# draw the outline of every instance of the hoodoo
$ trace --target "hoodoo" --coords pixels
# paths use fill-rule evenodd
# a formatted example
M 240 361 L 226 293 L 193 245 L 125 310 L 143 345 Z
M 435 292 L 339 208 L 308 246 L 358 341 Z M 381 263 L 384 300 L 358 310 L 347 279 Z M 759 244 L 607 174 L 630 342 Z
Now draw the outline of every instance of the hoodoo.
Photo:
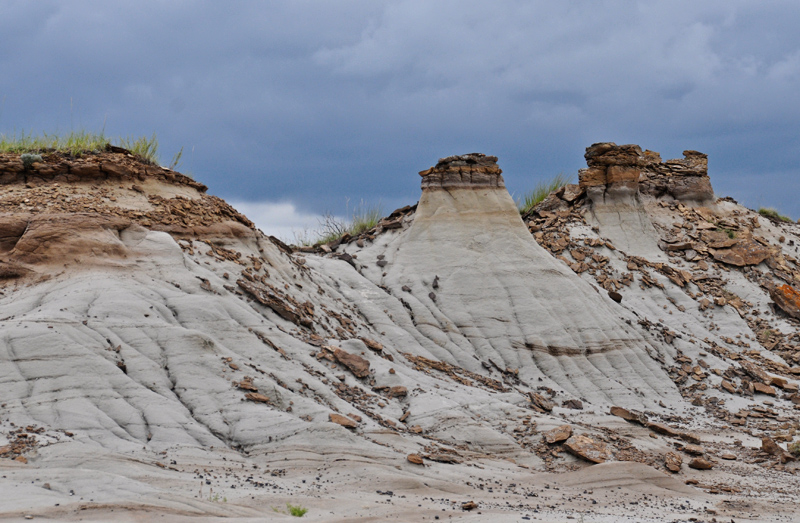
M 390 288 L 409 287 L 410 291 L 401 295 L 410 310 L 432 356 L 480 373 L 482 362 L 492 361 L 514 371 L 522 382 L 532 385 L 542 382 L 577 399 L 590 398 L 602 402 L 657 408 L 664 396 L 676 394 L 675 386 L 648 352 L 655 350 L 622 319 L 618 304 L 576 276 L 567 266 L 552 257 L 533 240 L 504 184 L 496 157 L 476 153 L 440 159 L 436 166 L 422 172 L 422 193 L 412 225 L 381 248 L 387 265 L 379 272 L 364 273 Z M 634 389 L 649 391 L 642 396 L 633 393 Z

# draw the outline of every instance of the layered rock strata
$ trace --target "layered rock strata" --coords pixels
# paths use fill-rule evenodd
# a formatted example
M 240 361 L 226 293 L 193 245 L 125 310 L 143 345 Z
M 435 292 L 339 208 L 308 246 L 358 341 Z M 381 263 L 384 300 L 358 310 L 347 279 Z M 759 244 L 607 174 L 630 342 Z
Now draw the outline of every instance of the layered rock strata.
M 489 156 L 479 153 L 473 153 L 464 155 L 452 156 L 440 159 L 436 165 L 419 173 L 422 177 L 422 189 L 473 188 L 496 187 L 505 188 L 504 182 L 501 175 L 502 171 L 497 164 L 497 157 Z
M 588 167 L 579 171 L 579 185 L 585 188 L 590 198 L 597 203 L 602 202 L 608 197 L 643 194 L 659 197 L 669 197 L 676 200 L 702 202 L 713 199 L 713 192 L 708 175 L 707 155 L 693 150 L 684 151 L 684 158 L 662 161 L 659 154 L 650 150 L 642 151 L 638 145 L 617 145 L 613 142 L 595 143 L 586 149 L 585 157 Z

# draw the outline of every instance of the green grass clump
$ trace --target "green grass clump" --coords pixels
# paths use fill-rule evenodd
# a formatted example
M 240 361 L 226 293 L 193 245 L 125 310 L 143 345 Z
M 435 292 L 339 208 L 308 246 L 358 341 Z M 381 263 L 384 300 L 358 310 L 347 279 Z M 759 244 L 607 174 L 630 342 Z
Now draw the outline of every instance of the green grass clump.
M 798 440 L 788 445 L 788 451 L 793 455 L 797 457 L 800 457 L 800 440 Z
M 0 153 L 38 153 L 53 150 L 70 154 L 78 157 L 81 153 L 99 151 L 103 150 L 109 141 L 102 132 L 98 133 L 83 131 L 74 131 L 64 135 L 42 133 L 41 136 L 23 132 L 19 134 L 0 135 Z
M 135 155 L 140 157 L 154 164 L 159 165 L 158 146 L 158 142 L 155 132 L 154 134 L 149 138 L 143 136 L 138 138 L 131 137 L 121 138 L 119 140 L 119 146 L 128 150 Z
M 382 217 L 382 208 L 380 204 L 376 205 L 368 205 L 362 200 L 360 204 L 352 210 L 352 214 L 349 220 L 344 220 L 337 218 L 330 213 L 326 213 L 320 221 L 320 227 L 317 233 L 317 237 L 315 241 L 310 240 L 310 235 L 306 234 L 301 238 L 301 244 L 308 245 L 323 244 L 335 241 L 346 234 L 353 236 L 360 234 L 376 226 Z
M 772 208 L 763 208 L 763 207 L 758 210 L 759 214 L 766 217 L 775 219 L 780 221 L 787 222 L 791 223 L 792 222 L 791 218 L 781 215 L 776 209 Z
M 541 202 L 551 193 L 572 182 L 572 175 L 561 172 L 551 179 L 546 181 L 540 182 L 530 191 L 525 194 L 522 199 L 517 201 L 519 212 L 523 215 L 531 211 L 535 206 Z
M 43 133 L 39 135 L 23 132 L 16 134 L 0 134 L 0 153 L 35 154 L 54 151 L 78 157 L 86 153 L 96 153 L 105 150 L 107 145 L 115 145 L 126 149 L 148 162 L 156 165 L 160 165 L 158 153 L 158 141 L 155 133 L 150 137 L 120 137 L 114 142 L 102 132 L 72 131 L 66 134 L 51 134 Z M 173 160 L 173 166 L 177 166 L 182 150 Z
M 297 517 L 303 517 L 307 513 L 309 509 L 304 507 L 300 505 L 292 505 L 287 502 L 287 508 L 290 515 Z

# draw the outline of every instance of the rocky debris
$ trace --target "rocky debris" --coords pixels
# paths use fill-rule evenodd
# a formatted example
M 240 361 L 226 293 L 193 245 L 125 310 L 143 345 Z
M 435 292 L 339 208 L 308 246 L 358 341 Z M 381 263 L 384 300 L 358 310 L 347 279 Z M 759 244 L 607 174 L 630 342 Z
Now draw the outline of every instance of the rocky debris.
M 339 348 L 335 348 L 333 354 L 336 361 L 346 367 L 358 378 L 365 378 L 369 376 L 370 370 L 370 366 L 369 361 L 359 355 L 350 353 Z
M 440 159 L 436 165 L 419 173 L 422 178 L 422 190 L 437 189 L 464 188 L 505 188 L 504 182 L 501 175 L 502 171 L 497 165 L 497 157 L 478 153 L 473 153 L 457 156 L 452 156 Z
M 455 382 L 474 387 L 476 383 L 490 390 L 499 391 L 506 391 L 508 390 L 501 382 L 482 375 L 445 362 L 433 360 L 421 356 L 417 356 L 410 353 L 403 353 L 403 356 L 413 364 L 415 370 L 421 371 L 429 374 L 432 369 L 444 374 Z
M 344 427 L 349 429 L 353 429 L 357 428 L 358 424 L 357 422 L 350 418 L 336 413 L 329 413 L 329 420 L 334 423 L 338 424 Z
M 556 404 L 549 400 L 539 393 L 532 392 L 528 394 L 533 406 L 539 410 L 545 412 L 552 412 L 553 408 L 555 408 Z
M 561 443 L 568 440 L 572 434 L 572 427 L 569 425 L 563 425 L 547 431 L 543 435 L 544 439 L 548 444 L 552 444 Z
M 266 396 L 260 393 L 254 392 L 250 392 L 245 394 L 245 398 L 251 401 L 263 403 L 271 403 L 270 399 Z
M 246 376 L 239 382 L 234 381 L 234 385 L 240 389 L 252 392 L 258 392 L 258 388 L 254 385 L 252 377 Z
M 702 443 L 699 437 L 693 433 L 681 431 L 662 423 L 654 422 L 645 422 L 644 426 L 657 433 L 671 437 L 681 439 L 696 444 Z
M 616 406 L 610 408 L 610 414 L 624 419 L 630 422 L 640 424 L 656 433 L 670 437 L 684 440 L 696 445 L 702 441 L 696 434 L 679 430 L 664 423 L 649 421 L 645 415 L 626 409 Z
M 580 435 L 574 435 L 567 440 L 564 444 L 564 448 L 572 454 L 578 457 L 594 463 L 602 463 L 613 458 L 612 453 L 603 442 L 594 440 L 586 436 Z
M 8 444 L 0 445 L 0 458 L 4 458 L 26 464 L 28 461 L 24 454 L 33 451 L 39 447 L 40 443 L 37 436 L 43 434 L 45 430 L 43 427 L 38 427 L 33 425 L 29 425 L 24 427 L 18 427 L 5 435 Z
M 674 452 L 668 452 L 665 456 L 665 467 L 671 472 L 676 473 L 680 472 L 683 461 L 681 456 Z
M 247 292 L 251 295 L 260 303 L 268 307 L 280 316 L 290 322 L 306 327 L 311 327 L 313 323 L 314 306 L 309 302 L 300 304 L 291 297 L 273 285 L 265 281 L 249 281 L 245 278 L 237 280 L 237 285 L 243 290 Z

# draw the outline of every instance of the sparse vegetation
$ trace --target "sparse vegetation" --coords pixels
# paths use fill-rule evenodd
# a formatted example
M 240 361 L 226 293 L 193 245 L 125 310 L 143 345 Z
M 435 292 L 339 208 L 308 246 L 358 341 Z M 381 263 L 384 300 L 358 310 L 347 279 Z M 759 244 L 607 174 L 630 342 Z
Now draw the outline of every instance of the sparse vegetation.
M 292 505 L 287 502 L 287 508 L 290 515 L 297 517 L 302 517 L 308 512 L 308 508 L 306 508 L 300 505 Z
M 287 502 L 286 506 L 289 514 L 296 517 L 303 517 L 307 513 L 309 509 L 304 507 L 301 505 L 293 505 Z M 275 512 L 285 514 L 285 512 L 276 507 L 272 506 L 271 509 Z
M 148 138 L 143 136 L 138 138 L 128 137 L 119 139 L 119 146 L 128 150 L 134 154 L 156 165 L 160 165 L 158 153 L 158 142 L 155 132 L 150 138 Z
M 787 448 L 788 448 L 789 453 L 797 457 L 800 457 L 800 440 L 794 442 L 789 444 Z
M 212 492 L 209 496 L 208 500 L 215 503 L 227 503 L 227 497 L 220 496 L 220 494 L 218 493 L 214 493 Z
M 160 165 L 158 153 L 158 141 L 155 133 L 150 137 L 119 137 L 114 144 L 103 132 L 73 131 L 66 134 L 46 134 L 36 135 L 29 133 L 0 134 L 0 153 L 17 153 L 28 157 L 39 156 L 37 161 L 41 161 L 40 153 L 59 152 L 78 157 L 83 154 L 103 151 L 109 143 L 129 150 L 134 154 L 151 163 Z M 177 166 L 182 154 L 182 149 L 174 157 L 170 169 Z
M 24 153 L 20 157 L 21 160 L 25 169 L 29 169 L 34 163 L 39 162 L 43 160 L 42 156 L 38 154 Z
M 542 201 L 551 193 L 572 182 L 572 175 L 561 172 L 549 180 L 537 183 L 534 189 L 525 194 L 521 199 L 517 201 L 517 205 L 521 214 L 525 214 L 529 212 L 538 204 Z
M 734 230 L 727 228 L 721 227 L 716 228 L 718 229 L 714 229 L 717 231 L 726 233 L 727 236 L 731 239 L 737 238 L 736 237 L 736 233 Z
M 792 223 L 792 219 L 786 216 L 781 215 L 776 209 L 772 208 L 765 208 L 763 207 L 758 210 L 759 214 L 765 217 L 770 218 L 784 222 Z
M 305 246 L 324 244 L 332 242 L 347 234 L 355 236 L 376 226 L 382 217 L 382 208 L 380 204 L 374 205 L 368 205 L 363 200 L 353 209 L 350 219 L 341 219 L 329 212 L 324 214 L 319 220 L 320 226 L 315 232 L 305 229 L 299 233 L 295 233 L 294 244 Z

